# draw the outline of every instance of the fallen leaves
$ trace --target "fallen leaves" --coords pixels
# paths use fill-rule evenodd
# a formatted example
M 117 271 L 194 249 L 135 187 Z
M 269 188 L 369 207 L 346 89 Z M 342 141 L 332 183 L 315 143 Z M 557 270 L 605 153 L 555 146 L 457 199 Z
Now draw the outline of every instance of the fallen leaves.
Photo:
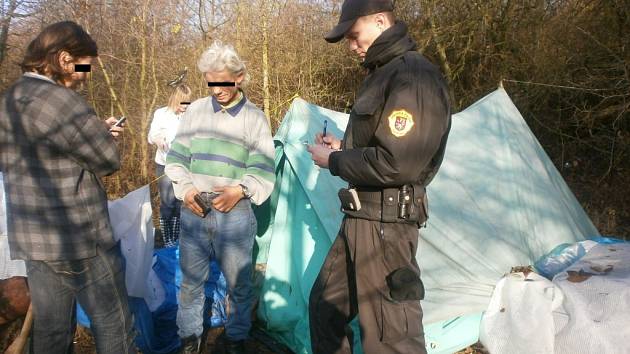
M 597 274 L 595 274 L 586 272 L 582 269 L 578 270 L 580 271 L 570 271 L 572 270 L 567 271 L 568 275 L 568 276 L 567 280 L 574 283 L 581 282 L 582 282 L 588 279 L 592 276 Z

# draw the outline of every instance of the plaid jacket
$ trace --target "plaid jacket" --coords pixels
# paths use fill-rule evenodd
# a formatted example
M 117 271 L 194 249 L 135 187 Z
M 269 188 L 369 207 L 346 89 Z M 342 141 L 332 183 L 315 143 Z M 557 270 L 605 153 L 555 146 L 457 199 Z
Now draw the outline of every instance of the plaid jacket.
M 109 221 L 106 194 L 99 177 L 110 174 L 119 169 L 120 163 L 117 147 L 106 125 L 97 118 L 93 110 L 82 97 L 73 91 L 49 81 L 26 74 L 0 96 L 0 169 L 4 174 L 4 185 L 6 193 L 8 230 L 11 258 L 29 260 L 68 260 L 86 258 L 96 255 L 96 245 L 109 250 L 115 243 Z

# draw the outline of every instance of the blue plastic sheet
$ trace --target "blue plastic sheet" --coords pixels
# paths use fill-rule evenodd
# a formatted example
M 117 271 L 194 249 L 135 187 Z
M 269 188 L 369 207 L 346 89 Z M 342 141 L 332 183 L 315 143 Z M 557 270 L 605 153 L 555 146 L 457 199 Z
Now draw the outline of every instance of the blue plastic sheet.
M 165 297 L 163 302 L 155 311 L 151 312 L 143 298 L 129 297 L 129 305 L 134 317 L 134 325 L 137 335 L 135 342 L 138 348 L 145 354 L 164 354 L 172 352 L 179 348 L 180 340 L 177 334 L 176 316 L 177 312 L 177 295 L 182 278 L 181 271 L 179 267 L 179 254 L 177 247 L 156 250 L 154 254 L 155 260 L 153 268 L 165 291 Z M 210 262 L 211 274 L 205 286 L 206 301 L 204 315 L 204 327 L 217 327 L 225 324 L 227 317 L 225 310 L 226 292 L 226 281 L 215 262 Z M 86 327 L 90 327 L 89 318 L 77 303 L 77 317 L 78 323 Z
M 547 254 L 539 258 L 533 265 L 538 273 L 551 280 L 556 274 L 560 273 L 581 259 L 588 251 L 593 243 L 594 242 L 598 244 L 610 244 L 623 243 L 624 241 L 619 239 L 606 237 L 597 237 L 571 244 L 567 243 L 560 244 Z

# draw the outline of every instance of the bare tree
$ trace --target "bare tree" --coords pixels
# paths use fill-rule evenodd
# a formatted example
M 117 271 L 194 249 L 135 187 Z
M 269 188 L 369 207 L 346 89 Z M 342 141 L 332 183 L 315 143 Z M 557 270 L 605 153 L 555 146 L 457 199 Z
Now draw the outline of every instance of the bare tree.
M 12 21 L 30 16 L 34 12 L 33 7 L 33 1 L 5 0 L 0 0 L 0 66 L 1 68 L 5 60 L 8 48 L 8 39 Z

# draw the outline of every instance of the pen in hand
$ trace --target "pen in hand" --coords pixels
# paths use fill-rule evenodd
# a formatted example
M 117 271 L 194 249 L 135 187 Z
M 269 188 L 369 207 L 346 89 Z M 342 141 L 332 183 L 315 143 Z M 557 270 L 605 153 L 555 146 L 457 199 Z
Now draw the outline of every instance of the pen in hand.
M 323 140 L 326 136 L 327 132 L 327 120 L 324 120 L 324 125 L 322 138 L 322 145 L 326 145 L 326 144 Z

